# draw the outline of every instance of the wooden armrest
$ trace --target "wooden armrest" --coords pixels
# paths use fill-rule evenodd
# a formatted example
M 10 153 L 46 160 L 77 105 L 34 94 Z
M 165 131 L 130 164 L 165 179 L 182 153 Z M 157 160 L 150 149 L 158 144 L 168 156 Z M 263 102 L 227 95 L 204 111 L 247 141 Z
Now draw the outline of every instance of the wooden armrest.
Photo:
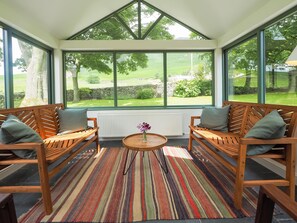
M 271 222 L 273 214 L 274 205 L 275 203 L 280 207 L 291 217 L 295 220 L 297 221 L 297 203 L 294 201 L 286 194 L 274 185 L 262 185 L 260 188 L 256 215 L 255 222 L 258 223 L 262 223 Z
M 0 144 L 0 150 L 21 150 L 19 149 L 34 150 L 32 149 L 36 150 L 42 148 L 42 146 L 40 146 L 44 143 L 18 143 L 14 144 Z
M 200 116 L 191 116 L 191 118 L 190 125 L 193 126 L 196 119 L 200 119 L 202 117 Z
M 97 118 L 87 118 L 88 121 L 92 121 L 95 129 L 96 128 L 98 127 L 97 122 Z
M 289 137 L 283 137 L 285 138 L 273 139 L 266 139 L 248 138 L 240 138 L 240 143 L 243 144 L 247 144 L 245 145 L 252 144 L 284 144 L 290 144 L 297 143 L 297 138 Z

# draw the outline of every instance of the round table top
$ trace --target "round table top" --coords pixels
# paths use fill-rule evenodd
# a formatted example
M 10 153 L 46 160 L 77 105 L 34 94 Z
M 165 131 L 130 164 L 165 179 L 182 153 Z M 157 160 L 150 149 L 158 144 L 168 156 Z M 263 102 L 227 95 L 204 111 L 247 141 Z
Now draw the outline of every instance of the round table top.
M 161 148 L 167 143 L 167 139 L 165 136 L 153 133 L 146 133 L 147 137 L 147 142 L 143 142 L 143 134 L 141 133 L 137 133 L 135 134 L 129 135 L 122 139 L 122 142 L 123 144 L 126 148 L 131 150 L 146 151 L 156 150 Z

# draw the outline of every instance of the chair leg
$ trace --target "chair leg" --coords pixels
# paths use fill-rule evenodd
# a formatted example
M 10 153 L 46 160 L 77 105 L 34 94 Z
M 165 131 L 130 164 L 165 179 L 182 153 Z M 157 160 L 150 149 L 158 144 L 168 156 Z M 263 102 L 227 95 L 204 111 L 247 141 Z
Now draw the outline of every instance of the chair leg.
M 45 152 L 43 146 L 40 147 L 40 148 L 35 151 L 37 151 L 38 167 L 40 179 L 40 183 L 42 196 L 45 210 L 45 212 L 47 215 L 52 213 L 53 209 L 51 197 L 50 188 L 49 179 L 46 160 L 45 156 Z
M 188 144 L 188 151 L 191 151 L 192 150 L 193 138 L 192 137 L 193 131 L 191 130 L 190 132 Z
M 293 144 L 290 145 L 289 144 L 286 150 L 286 178 L 289 182 L 288 194 L 293 201 L 295 200 L 295 162 L 296 152 L 297 146 Z
M 255 219 L 255 223 L 270 223 L 272 222 L 274 207 L 275 204 L 273 200 L 269 199 L 263 190 L 263 189 L 264 188 L 260 187 L 258 199 L 256 215 Z
M 246 145 L 242 145 L 240 148 L 240 151 L 239 156 L 237 160 L 237 166 L 235 184 L 235 189 L 234 200 L 234 204 L 237 209 L 241 209 L 242 205 L 243 187 L 245 170 L 246 160 L 246 153 L 247 147 Z

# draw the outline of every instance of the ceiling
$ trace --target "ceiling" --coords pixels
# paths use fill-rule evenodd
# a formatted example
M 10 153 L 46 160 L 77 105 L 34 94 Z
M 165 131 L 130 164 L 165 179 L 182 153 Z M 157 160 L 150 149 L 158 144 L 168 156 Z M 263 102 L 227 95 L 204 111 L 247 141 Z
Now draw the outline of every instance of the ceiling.
M 66 39 L 89 25 L 97 21 L 132 1 L 130 0 L 53 0 L 0 0 L 1 3 L 18 16 L 21 20 L 25 20 L 32 25 L 45 31 L 54 38 L 59 40 Z M 197 30 L 212 39 L 217 39 L 245 20 L 249 16 L 267 9 L 268 5 L 280 0 L 145 0 L 149 3 Z M 293 0 L 281 0 L 285 4 L 297 3 Z M 271 8 L 271 14 L 280 9 Z

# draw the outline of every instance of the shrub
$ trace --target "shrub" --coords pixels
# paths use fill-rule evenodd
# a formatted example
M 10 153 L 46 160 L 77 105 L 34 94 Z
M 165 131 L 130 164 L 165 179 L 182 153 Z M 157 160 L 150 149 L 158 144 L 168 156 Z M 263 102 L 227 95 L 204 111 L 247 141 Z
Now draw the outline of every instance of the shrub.
M 156 93 L 154 89 L 150 88 L 146 88 L 139 90 L 137 93 L 137 94 L 136 98 L 139 99 L 147 99 L 154 98 L 154 97 Z
M 0 108 L 4 108 L 5 107 L 5 103 L 4 98 L 5 100 L 4 93 L 1 92 L 0 97 Z M 2 94 L 3 94 L 3 95 L 2 96 Z
M 89 88 L 80 88 L 79 91 L 79 95 L 81 100 L 93 99 L 92 98 L 92 90 Z
M 212 82 L 209 80 L 203 80 L 199 82 L 200 95 L 203 96 L 210 96 L 211 94 L 212 86 Z
M 99 84 L 100 83 L 100 79 L 98 75 L 92 74 L 90 74 L 87 79 L 87 82 L 90 84 Z
M 173 96 L 178 97 L 195 97 L 199 96 L 200 92 L 199 85 L 197 80 L 181 80 L 183 81 L 179 81 L 176 85 L 173 94 Z
M 73 101 L 74 97 L 74 94 L 72 89 L 68 90 L 66 92 L 66 100 L 69 101 Z

